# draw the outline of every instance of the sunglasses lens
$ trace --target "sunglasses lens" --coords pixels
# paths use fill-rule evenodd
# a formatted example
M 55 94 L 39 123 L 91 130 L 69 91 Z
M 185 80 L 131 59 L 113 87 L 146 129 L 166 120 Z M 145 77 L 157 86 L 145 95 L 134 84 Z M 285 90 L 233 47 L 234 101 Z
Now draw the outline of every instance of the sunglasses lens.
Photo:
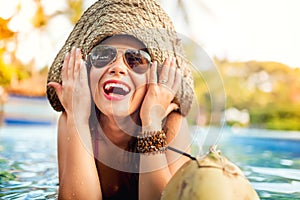
M 149 69 L 150 65 L 151 59 L 150 55 L 146 52 L 142 50 L 127 49 L 124 54 L 124 56 L 128 66 L 135 72 L 139 74 L 143 74 L 144 73 Z M 114 61 L 117 57 L 118 51 L 115 47 L 102 45 L 97 45 L 99 46 L 94 47 L 89 57 L 90 57 L 90 64 L 97 68 L 101 68 L 104 67 Z
M 110 63 L 116 58 L 117 54 L 117 49 L 113 47 L 108 46 L 104 46 L 98 45 L 92 51 L 90 57 L 91 64 L 97 68 L 101 68 L 104 67 Z
M 151 59 L 149 54 L 141 50 L 135 50 L 130 49 L 126 50 L 124 55 L 127 63 L 131 68 L 133 71 L 139 74 L 142 74 L 146 72 L 149 68 Z

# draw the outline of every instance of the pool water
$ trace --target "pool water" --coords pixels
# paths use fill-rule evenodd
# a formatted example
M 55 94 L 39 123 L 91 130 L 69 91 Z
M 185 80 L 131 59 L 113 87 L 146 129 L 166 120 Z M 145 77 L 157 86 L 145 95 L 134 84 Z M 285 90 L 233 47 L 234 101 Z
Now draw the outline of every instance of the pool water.
M 58 183 L 57 168 L 56 141 L 56 134 L 55 127 L 44 126 L 40 127 L 34 126 L 18 126 L 14 127 L 0 127 L 0 170 L 1 174 L 0 193 L 0 199 L 57 199 L 57 187 Z
M 300 199 L 300 140 L 298 140 L 299 133 L 293 133 L 293 137 L 276 137 L 276 136 L 285 134 L 285 136 L 292 135 L 287 132 L 278 133 L 270 132 L 263 130 L 242 130 L 224 129 L 222 138 L 219 142 L 219 147 L 224 155 L 236 164 L 241 167 L 247 177 L 262 199 L 286 200 L 287 199 Z M 2 126 L 0 130 L 0 199 L 56 199 L 58 183 L 57 168 L 56 141 L 56 126 Z M 271 138 L 266 136 L 272 135 Z
M 284 200 L 300 199 L 300 132 L 273 131 L 249 129 L 242 129 L 237 131 L 230 129 L 224 130 L 223 138 L 220 142 L 220 148 L 227 157 L 241 168 L 252 184 L 258 193 L 261 199 Z

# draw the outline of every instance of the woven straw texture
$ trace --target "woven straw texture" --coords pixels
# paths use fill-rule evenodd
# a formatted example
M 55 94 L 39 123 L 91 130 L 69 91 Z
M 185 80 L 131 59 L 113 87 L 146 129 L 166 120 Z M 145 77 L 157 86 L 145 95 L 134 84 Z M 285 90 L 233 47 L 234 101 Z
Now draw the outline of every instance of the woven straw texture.
M 96 2 L 85 11 L 70 34 L 64 45 L 57 55 L 49 70 L 47 82 L 56 82 L 61 83 L 61 70 L 65 54 L 70 51 L 72 47 L 80 48 L 84 57 L 89 53 L 94 46 L 107 37 L 118 34 L 128 34 L 133 36 L 140 40 L 145 44 L 149 51 L 152 61 L 156 60 L 161 64 L 167 57 L 172 56 L 176 57 L 178 67 L 180 68 L 183 77 L 180 90 L 177 93 L 173 101 L 179 105 L 179 110 L 182 115 L 187 115 L 190 109 L 194 97 L 192 76 L 186 60 L 180 40 L 175 32 L 174 27 L 169 17 L 166 13 L 155 0 L 100 0 Z M 52 107 L 57 111 L 62 111 L 63 108 L 56 94 L 54 89 L 48 86 L 47 89 L 47 96 Z

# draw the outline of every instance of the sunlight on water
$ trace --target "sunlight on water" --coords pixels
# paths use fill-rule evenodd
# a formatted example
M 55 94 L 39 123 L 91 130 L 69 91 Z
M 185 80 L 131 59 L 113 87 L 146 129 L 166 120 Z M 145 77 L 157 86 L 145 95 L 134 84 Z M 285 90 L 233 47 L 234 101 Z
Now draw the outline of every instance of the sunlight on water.
M 260 190 L 274 192 L 279 192 L 280 190 L 280 193 L 291 194 L 295 193 L 300 192 L 300 182 L 293 181 L 290 183 L 253 183 L 254 187 Z
M 269 175 L 274 176 L 278 176 L 284 178 L 290 179 L 292 180 L 296 180 L 300 181 L 300 170 L 296 169 L 277 168 L 272 168 L 260 167 L 251 167 L 251 170 L 254 172 L 261 174 Z M 298 192 L 300 192 L 300 186 L 298 189 Z

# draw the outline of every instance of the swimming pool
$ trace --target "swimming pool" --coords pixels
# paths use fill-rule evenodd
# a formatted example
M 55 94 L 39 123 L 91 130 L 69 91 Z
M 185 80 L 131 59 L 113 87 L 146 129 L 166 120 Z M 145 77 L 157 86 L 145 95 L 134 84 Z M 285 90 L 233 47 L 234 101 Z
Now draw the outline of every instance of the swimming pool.
M 0 150 L 1 154 L 0 159 L 0 172 L 6 171 L 8 173 L 2 174 L 0 188 L 1 190 L 0 195 L 0 199 L 57 199 L 57 182 L 58 184 L 57 169 L 56 140 L 55 127 L 43 126 L 8 126 L 6 127 L 0 127 Z
M 254 129 L 242 129 L 238 130 L 230 129 L 226 129 L 224 132 L 223 138 L 220 142 L 220 147 L 224 154 L 240 167 L 241 167 L 245 174 L 249 179 L 253 186 L 257 191 L 261 199 L 284 200 L 300 199 L 300 132 L 273 131 Z
M 286 200 L 287 199 L 300 199 L 300 140 L 296 139 L 300 133 L 281 132 L 277 132 L 262 130 L 253 130 L 243 129 L 239 130 L 229 129 L 224 129 L 222 138 L 219 143 L 219 147 L 226 156 L 235 163 L 240 166 L 262 199 Z M 4 126 L 0 128 L 0 170 L 1 174 L 0 193 L 0 199 L 57 199 L 57 186 L 58 182 L 57 171 L 56 138 L 56 126 Z M 277 137 L 274 135 L 281 135 L 286 133 L 285 137 Z

